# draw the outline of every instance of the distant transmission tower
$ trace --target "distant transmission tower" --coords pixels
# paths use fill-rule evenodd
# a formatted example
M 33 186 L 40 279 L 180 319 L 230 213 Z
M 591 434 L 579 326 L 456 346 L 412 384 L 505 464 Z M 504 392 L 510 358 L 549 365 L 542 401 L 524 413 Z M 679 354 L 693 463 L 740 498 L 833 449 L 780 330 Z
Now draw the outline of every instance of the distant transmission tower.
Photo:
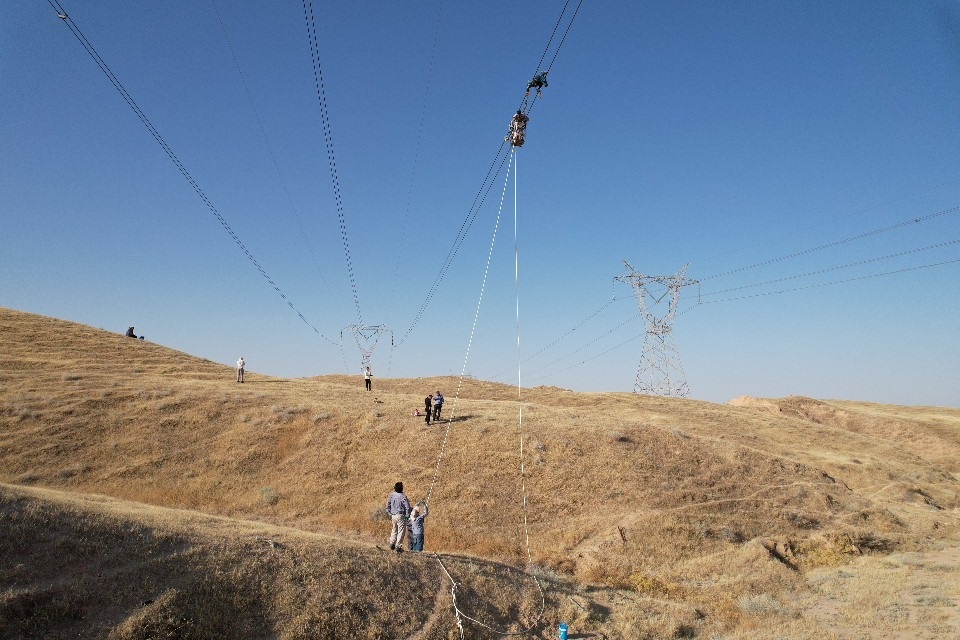
M 628 262 L 624 261 L 629 273 L 623 276 L 617 276 L 614 280 L 629 283 L 635 291 L 639 311 L 647 326 L 640 362 L 634 388 L 634 392 L 663 396 L 687 397 L 689 393 L 686 378 L 673 337 L 673 322 L 677 314 L 681 288 L 686 286 L 699 285 L 699 281 L 687 279 L 685 273 L 689 264 L 681 268 L 676 274 L 669 276 L 650 276 L 637 272 Z M 660 316 L 655 313 L 661 303 L 669 297 L 666 313 Z
M 371 357 L 381 337 L 386 333 L 390 333 L 392 346 L 393 342 L 393 332 L 385 325 L 378 325 L 364 326 L 352 324 L 345 328 L 352 332 L 361 353 L 362 360 L 361 365 L 361 371 L 371 364 Z

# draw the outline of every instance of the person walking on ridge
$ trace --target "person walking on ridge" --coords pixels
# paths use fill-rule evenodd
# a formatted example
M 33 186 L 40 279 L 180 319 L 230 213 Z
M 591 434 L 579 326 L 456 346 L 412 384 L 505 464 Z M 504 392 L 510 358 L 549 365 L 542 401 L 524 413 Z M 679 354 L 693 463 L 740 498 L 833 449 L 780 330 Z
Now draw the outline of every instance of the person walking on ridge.
M 411 507 L 408 499 L 403 492 L 403 482 L 397 482 L 394 486 L 394 490 L 388 497 L 386 505 L 386 511 L 391 517 L 392 523 L 390 541 L 390 549 L 394 550 L 398 553 L 402 552 L 402 544 L 404 536 L 406 532 L 407 520 Z
M 371 386 L 372 372 L 370 367 L 366 366 L 364 371 L 365 385 L 365 389 L 370 392 Z
M 245 362 L 241 354 L 237 362 L 237 383 L 244 383 L 244 374 Z

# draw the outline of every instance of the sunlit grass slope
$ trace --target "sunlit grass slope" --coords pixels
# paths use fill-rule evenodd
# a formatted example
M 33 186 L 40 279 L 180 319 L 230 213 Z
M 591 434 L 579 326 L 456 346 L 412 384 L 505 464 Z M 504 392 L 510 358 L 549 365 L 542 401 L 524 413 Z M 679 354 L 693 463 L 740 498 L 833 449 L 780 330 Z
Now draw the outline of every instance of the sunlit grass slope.
M 615 637 L 706 637 L 718 633 L 741 637 L 829 637 L 831 623 L 789 603 L 809 592 L 812 572 L 902 553 L 924 553 L 939 545 L 956 545 L 960 481 L 960 411 L 793 398 L 774 400 L 741 399 L 729 405 L 619 393 L 577 393 L 542 387 L 522 390 L 524 465 L 532 568 L 558 589 L 577 589 L 581 599 L 549 596 L 546 620 L 566 619 L 583 630 Z M 375 379 L 373 392 L 365 392 L 359 375 L 282 380 L 249 371 L 242 386 L 231 368 L 157 345 L 63 321 L 0 308 L 0 482 L 59 490 L 58 496 L 93 494 L 229 518 L 237 532 L 223 535 L 240 558 L 250 520 L 297 530 L 309 548 L 318 533 L 337 554 L 381 553 L 389 527 L 381 509 L 394 482 L 402 480 L 414 501 L 431 493 L 427 549 L 525 567 L 528 550 L 523 528 L 518 390 L 504 385 L 455 378 Z M 62 529 L 64 539 L 87 535 L 75 528 L 92 521 L 105 541 L 144 507 L 128 506 L 122 515 L 86 515 L 86 501 L 65 507 L 46 494 L 19 494 L 9 488 L 6 501 L 37 517 L 17 526 L 42 528 L 45 517 Z M 421 556 L 410 579 L 428 591 L 428 603 L 392 598 L 410 629 L 428 619 L 415 612 L 441 598 L 439 566 Z M 489 616 L 505 623 L 529 615 L 529 584 L 515 609 L 475 589 L 472 604 L 493 603 Z M 428 427 L 412 414 L 426 393 L 439 389 L 446 395 L 445 422 Z M 233 562 L 201 530 L 196 547 L 203 558 L 182 571 L 188 574 Z M 188 618 L 200 591 L 179 591 L 164 602 Z M 389 616 L 383 614 L 354 637 L 408 637 L 399 628 L 375 635 Z M 0 588 L 32 590 L 5 565 L 0 567 Z M 291 580 L 287 603 L 304 597 L 302 579 L 272 573 L 269 580 Z M 249 623 L 288 629 L 288 609 L 270 619 L 255 614 Z M 163 521 L 173 537 L 180 535 L 177 512 L 164 512 Z M 428 637 L 445 637 L 454 625 L 431 625 Z M 318 571 L 337 560 L 310 555 Z M 260 574 L 247 566 L 241 592 Z M 317 624 L 305 631 L 282 637 L 316 637 Z M 350 584 L 372 581 L 360 572 Z M 125 621 L 139 610 L 128 602 Z M 366 583 L 356 597 L 370 599 Z M 537 631 L 552 638 L 552 626 Z

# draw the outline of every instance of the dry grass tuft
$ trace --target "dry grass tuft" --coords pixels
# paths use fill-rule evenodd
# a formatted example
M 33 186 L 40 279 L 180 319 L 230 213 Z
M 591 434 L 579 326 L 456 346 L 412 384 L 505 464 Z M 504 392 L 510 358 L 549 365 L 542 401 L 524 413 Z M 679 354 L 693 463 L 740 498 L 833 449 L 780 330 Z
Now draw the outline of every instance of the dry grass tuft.
M 642 595 L 662 597 L 670 597 L 679 595 L 681 592 L 681 587 L 677 584 L 665 582 L 655 577 L 646 575 L 640 572 L 634 572 L 629 577 L 630 586 L 636 592 Z
M 798 614 L 794 611 L 769 594 L 758 594 L 754 595 L 743 595 L 738 600 L 738 604 L 741 610 L 748 615 L 765 618 L 771 616 L 794 617 Z

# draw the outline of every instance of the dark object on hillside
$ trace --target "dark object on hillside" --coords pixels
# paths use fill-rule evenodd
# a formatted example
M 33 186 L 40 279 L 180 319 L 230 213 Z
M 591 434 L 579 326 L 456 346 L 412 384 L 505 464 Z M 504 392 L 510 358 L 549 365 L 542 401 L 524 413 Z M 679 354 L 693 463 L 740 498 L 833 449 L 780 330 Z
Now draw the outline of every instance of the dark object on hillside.
M 135 333 L 135 327 L 132 326 L 128 328 L 128 329 L 125 334 L 127 338 L 128 337 L 129 337 L 137 339 L 138 337 Z M 144 336 L 139 336 L 140 341 L 141 340 L 145 340 Z

